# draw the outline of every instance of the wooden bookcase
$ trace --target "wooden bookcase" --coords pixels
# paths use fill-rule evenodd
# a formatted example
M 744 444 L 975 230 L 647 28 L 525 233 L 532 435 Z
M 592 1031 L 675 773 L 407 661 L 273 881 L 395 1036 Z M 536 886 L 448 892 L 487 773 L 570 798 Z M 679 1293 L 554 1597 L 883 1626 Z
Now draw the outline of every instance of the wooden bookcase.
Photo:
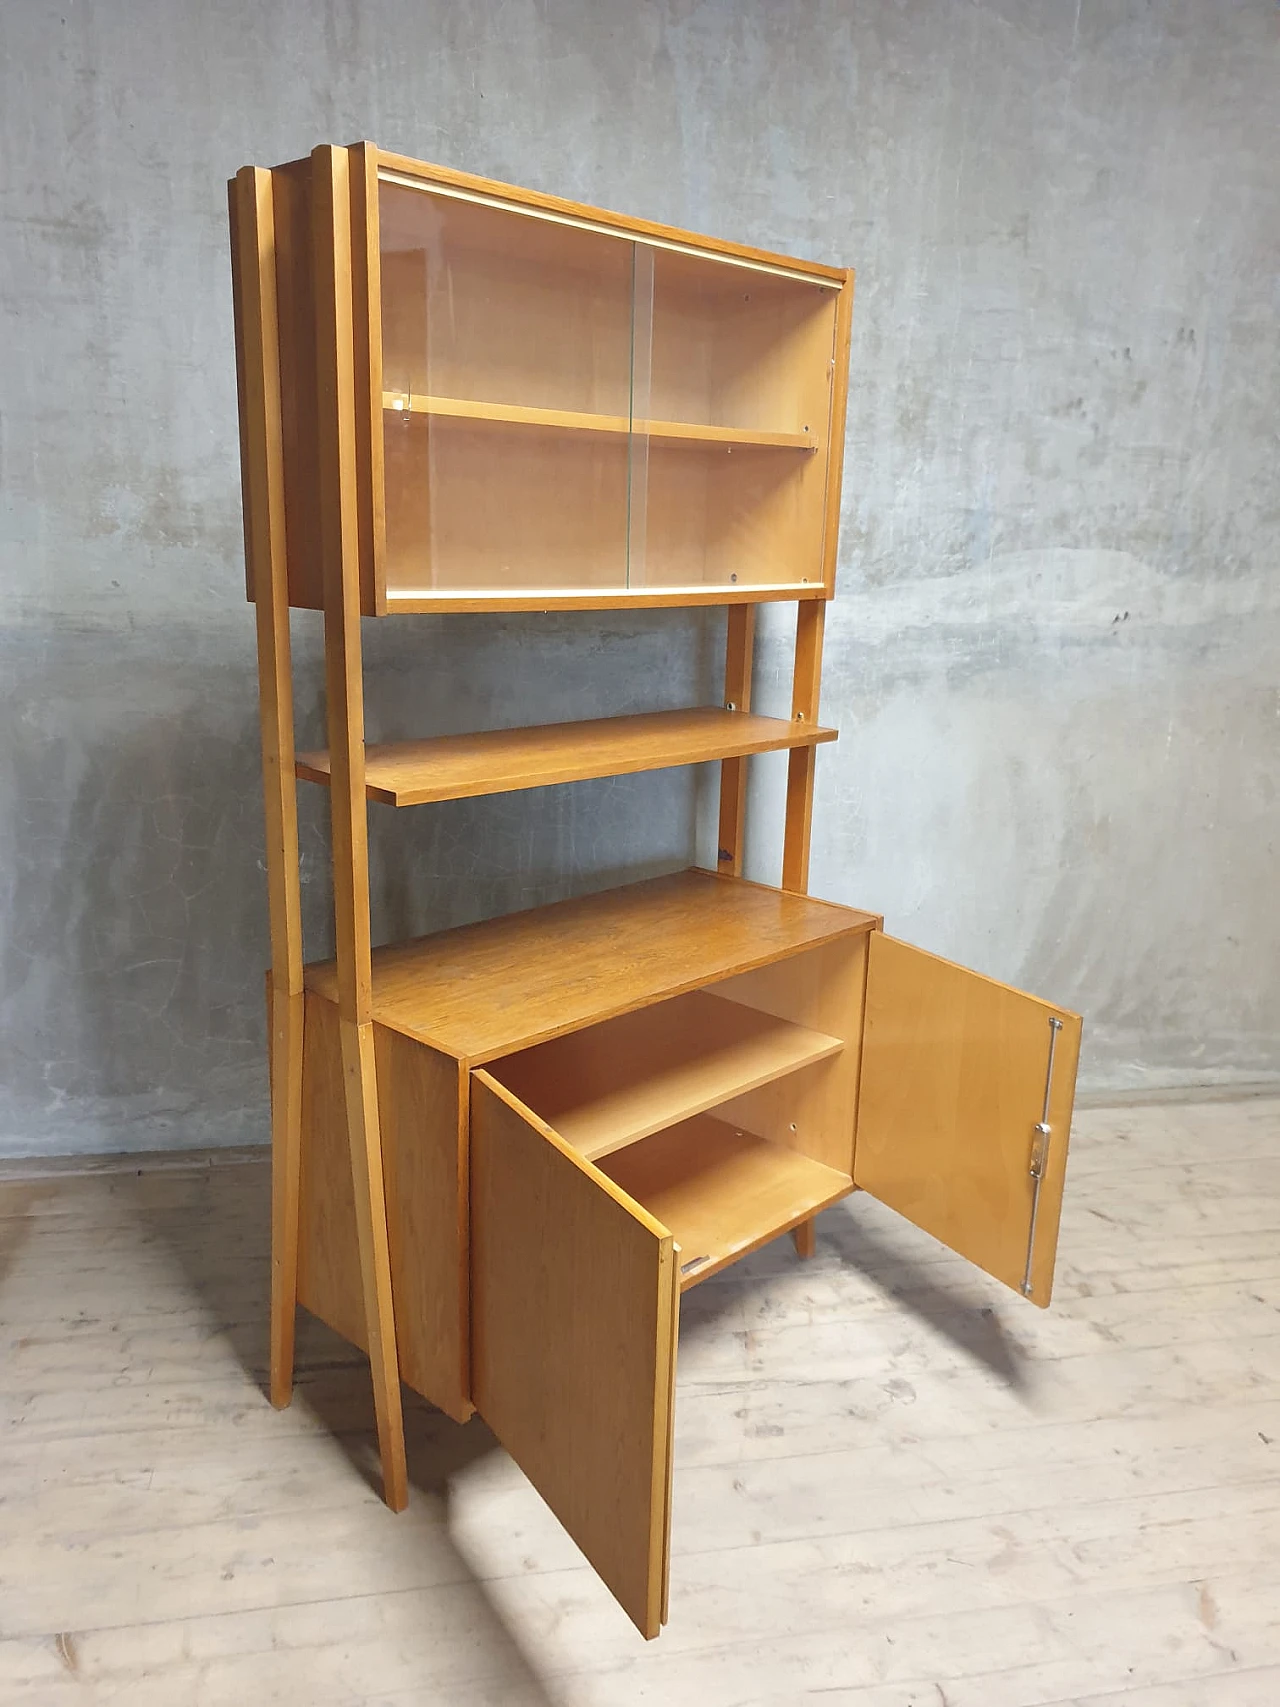
M 407 1503 L 401 1382 L 461 1421 L 479 1410 L 646 1637 L 666 1620 L 679 1293 L 788 1229 L 807 1256 L 818 1210 L 864 1188 L 1040 1306 L 1050 1298 L 1080 1034 L 1079 1017 L 885 936 L 878 917 L 806 895 L 816 748 L 836 735 L 817 723 L 825 607 L 834 587 L 853 274 L 653 225 L 408 160 L 360 143 L 269 169 L 245 167 L 230 184 L 248 591 L 257 613 L 271 936 L 269 1011 L 273 1162 L 271 1399 L 289 1403 L 298 1303 L 369 1353 L 387 1504 Z M 406 806 L 706 761 L 721 763 L 718 863 L 376 949 L 370 939 L 367 802 Z M 402 612 L 721 604 L 728 608 L 723 704 L 575 723 L 365 745 L 361 618 Z M 330 788 L 337 958 L 303 963 L 296 778 Z M 741 876 L 747 758 L 789 752 L 781 885 L 768 888 Z M 324 611 L 328 749 L 295 753 L 289 607 Z M 754 611 L 765 599 L 796 602 L 792 716 L 768 719 L 750 712 Z

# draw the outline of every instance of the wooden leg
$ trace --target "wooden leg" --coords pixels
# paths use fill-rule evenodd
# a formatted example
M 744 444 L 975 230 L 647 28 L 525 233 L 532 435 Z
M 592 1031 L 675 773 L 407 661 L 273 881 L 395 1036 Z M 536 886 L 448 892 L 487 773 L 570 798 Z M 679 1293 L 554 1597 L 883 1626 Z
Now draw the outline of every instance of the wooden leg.
M 782 887 L 791 892 L 806 893 L 808 888 L 815 765 L 815 748 L 792 749 L 788 761 Z
M 277 1409 L 291 1403 L 297 1291 L 304 995 L 290 992 L 273 988 L 270 993 L 272 1177 L 272 1256 L 270 1316 L 270 1401 Z
M 803 1259 L 812 1258 L 815 1253 L 816 1237 L 815 1218 L 811 1217 L 797 1225 L 791 1232 L 798 1256 Z
M 408 1496 L 403 1418 L 395 1332 L 377 1098 L 372 1024 L 343 1019 L 340 1026 L 345 1096 L 352 1165 L 362 1281 L 385 1501 L 393 1511 L 404 1510 Z
M 742 875 L 747 775 L 747 759 L 742 757 L 721 761 L 721 776 L 717 868 L 721 873 L 738 876 Z M 725 705 L 743 713 L 750 711 L 755 621 L 755 605 L 731 606 L 728 613 L 726 647 Z
M 789 755 L 785 814 L 782 888 L 804 894 L 808 888 L 812 811 L 816 752 L 811 747 L 792 749 Z M 817 600 L 798 604 L 793 686 L 792 718 L 814 724 L 818 717 L 826 603 Z

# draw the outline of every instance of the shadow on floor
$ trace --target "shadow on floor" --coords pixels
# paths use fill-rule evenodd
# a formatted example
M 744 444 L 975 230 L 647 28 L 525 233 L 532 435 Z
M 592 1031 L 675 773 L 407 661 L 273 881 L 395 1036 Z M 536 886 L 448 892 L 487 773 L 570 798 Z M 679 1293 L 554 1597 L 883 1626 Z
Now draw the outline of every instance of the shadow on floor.
M 995 1308 L 977 1288 L 978 1271 L 959 1268 L 959 1261 L 923 1266 L 897 1244 L 882 1237 L 858 1215 L 854 1197 L 819 1215 L 813 1272 L 818 1275 L 834 1257 L 844 1269 L 855 1272 L 901 1308 L 923 1322 L 1019 1396 L 1031 1392 L 1033 1364 L 1019 1340 L 1005 1326 Z M 703 1331 L 724 1314 L 739 1308 L 746 1289 L 757 1292 L 784 1274 L 805 1272 L 789 1236 L 777 1239 L 686 1295 L 681 1330 Z
M 167 1193 L 164 1206 L 148 1205 L 150 1230 L 167 1243 L 191 1287 L 268 1406 L 269 1165 L 257 1163 L 192 1169 L 182 1186 Z M 449 1533 L 447 1515 L 450 1481 L 499 1445 L 479 1417 L 458 1425 L 406 1387 L 403 1391 L 407 1462 L 413 1501 L 425 1498 L 438 1502 L 447 1517 L 442 1533 L 458 1564 L 455 1580 L 469 1590 L 465 1599 L 488 1627 L 495 1657 L 502 1659 L 501 1698 L 513 1707 L 559 1707 L 509 1625 Z M 348 1458 L 355 1472 L 380 1495 L 381 1479 L 371 1381 L 366 1357 L 318 1320 L 298 1310 L 293 1406 L 311 1410 Z M 282 1417 L 282 1455 L 288 1452 L 287 1425 Z M 388 1525 L 401 1520 L 387 1511 Z
M 937 1281 L 853 1216 L 828 1216 L 826 1226 L 819 1220 L 819 1244 L 835 1250 L 843 1265 L 855 1270 L 888 1297 L 921 1320 L 986 1369 L 1011 1390 L 1024 1395 L 1030 1391 L 1030 1364 L 1022 1344 L 1008 1332 L 993 1306 L 981 1300 L 974 1288 L 948 1270 L 945 1282 Z

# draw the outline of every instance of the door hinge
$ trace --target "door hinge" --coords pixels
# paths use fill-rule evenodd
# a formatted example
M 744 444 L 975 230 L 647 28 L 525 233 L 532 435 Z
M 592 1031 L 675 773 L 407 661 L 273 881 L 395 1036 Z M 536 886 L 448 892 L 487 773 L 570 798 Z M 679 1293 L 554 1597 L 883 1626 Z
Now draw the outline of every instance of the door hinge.
M 1024 1276 L 1021 1288 L 1023 1296 L 1030 1297 L 1033 1291 L 1033 1268 L 1040 1196 L 1047 1166 L 1052 1128 L 1049 1121 L 1056 1043 L 1063 1024 L 1061 1019 L 1051 1016 L 1049 1020 L 1050 1033 L 1048 1057 L 1041 1120 L 1035 1124 L 1029 1171 L 1032 1181 L 1032 1200 Z

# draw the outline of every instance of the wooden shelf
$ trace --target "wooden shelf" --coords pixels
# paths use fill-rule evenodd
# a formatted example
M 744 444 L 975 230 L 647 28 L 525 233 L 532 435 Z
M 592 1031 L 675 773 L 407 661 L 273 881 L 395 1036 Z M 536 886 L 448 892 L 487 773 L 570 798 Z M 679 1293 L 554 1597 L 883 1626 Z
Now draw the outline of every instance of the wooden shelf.
M 813 452 L 819 447 L 814 434 L 658 420 L 630 420 L 627 416 L 563 410 L 389 391 L 383 393 L 384 413 L 413 414 L 478 424 L 536 427 L 540 429 L 626 439 L 633 433 L 655 440 L 692 446 L 790 449 Z
M 854 1189 L 850 1175 L 702 1113 L 619 1151 L 597 1165 L 612 1181 L 662 1223 L 680 1246 L 680 1285 L 684 1291 L 743 1255 L 793 1227 Z
M 399 806 L 496 794 L 566 782 L 646 771 L 834 741 L 838 732 L 810 724 L 706 707 L 374 745 L 366 747 L 366 794 L 370 799 Z M 295 766 L 298 777 L 325 784 L 330 780 L 329 755 L 324 751 L 299 754 Z
M 840 1052 L 843 1041 L 708 992 L 698 990 L 542 1044 L 491 1064 L 493 1075 L 586 1157 L 596 1159 L 794 1071 Z
M 372 1019 L 473 1066 L 777 960 L 828 940 L 875 929 L 878 916 L 695 868 L 376 949 L 372 958 Z M 306 986 L 335 1001 L 338 987 L 333 961 L 306 967 Z

